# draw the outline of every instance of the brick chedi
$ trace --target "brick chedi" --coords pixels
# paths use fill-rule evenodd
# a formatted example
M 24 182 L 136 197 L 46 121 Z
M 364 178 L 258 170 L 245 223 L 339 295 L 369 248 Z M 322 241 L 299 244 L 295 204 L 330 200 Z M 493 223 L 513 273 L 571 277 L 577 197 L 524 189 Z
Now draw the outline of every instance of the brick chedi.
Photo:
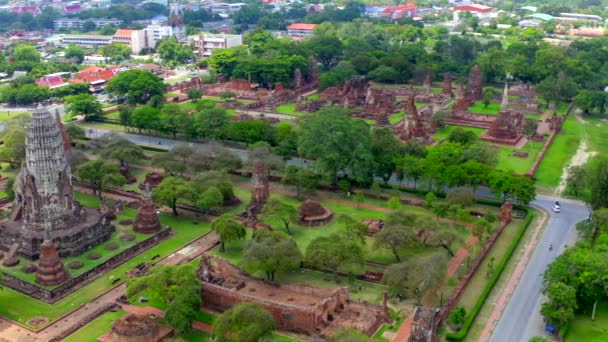
M 157 232 L 161 229 L 161 225 L 157 214 L 157 210 L 155 204 L 150 198 L 146 198 L 140 203 L 133 227 L 133 229 L 137 232 L 145 234 L 152 234 Z
M 481 139 L 498 143 L 514 145 L 517 144 L 522 137 L 523 126 L 523 119 L 522 115 L 516 115 L 512 114 L 508 107 L 508 87 L 506 84 L 505 87 L 499 114 L 495 121 L 493 122 L 488 130 L 482 134 Z
M 452 85 L 452 77 L 450 73 L 445 73 L 444 76 L 442 93 L 445 95 L 453 96 Z
M 252 198 L 252 202 L 259 205 L 265 203 L 269 197 L 269 172 L 265 164 L 260 160 L 254 161 L 252 177 L 253 187 Z
M 471 97 L 474 101 L 481 100 L 483 97 L 483 76 L 480 68 L 477 64 L 471 68 L 469 79 L 469 89 Z
M 0 244 L 6 251 L 12 246 L 18 245 L 18 253 L 31 259 L 35 259 L 39 256 L 45 233 L 46 226 L 50 225 L 49 232 L 50 240 L 55 243 L 59 256 L 70 256 L 77 255 L 109 238 L 114 228 L 96 209 L 82 207 L 74 198 L 72 184 L 72 173 L 66 158 L 64 141 L 54 116 L 45 108 L 34 109 L 26 137 L 26 156 L 21 170 L 15 181 L 14 187 L 15 199 L 13 212 L 10 220 L 0 225 Z
M 415 139 L 423 143 L 427 143 L 430 138 L 429 133 L 425 126 L 424 122 L 419 114 L 415 104 L 415 96 L 413 95 L 409 97 L 409 98 L 406 104 L 405 112 L 405 116 L 403 120 L 401 125 L 396 129 L 398 129 L 397 133 L 402 140 L 406 140 Z
M 44 286 L 52 286 L 60 284 L 69 278 L 69 275 L 59 257 L 55 243 L 50 240 L 50 225 L 47 225 L 45 232 L 45 239 L 40 248 L 40 259 L 38 260 L 36 274 L 36 282 Z

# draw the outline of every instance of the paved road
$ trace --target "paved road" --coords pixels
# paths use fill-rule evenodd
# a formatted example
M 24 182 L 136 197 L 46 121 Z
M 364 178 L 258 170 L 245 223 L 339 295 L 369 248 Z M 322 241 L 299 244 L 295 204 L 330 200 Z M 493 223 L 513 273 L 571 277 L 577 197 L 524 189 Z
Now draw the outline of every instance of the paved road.
M 540 314 L 540 308 L 543 297 L 540 292 L 542 283 L 542 274 L 546 268 L 566 247 L 574 244 L 578 236 L 575 226 L 576 223 L 588 217 L 588 210 L 584 203 L 560 199 L 561 207 L 561 213 L 553 213 L 551 207 L 554 202 L 554 198 L 539 197 L 532 204 L 542 208 L 550 213 L 550 218 L 536 249 L 525 270 L 523 275 L 493 332 L 490 341 L 495 342 L 524 342 L 535 336 L 544 336 L 544 322 Z M 548 249 L 552 243 L 553 251 Z

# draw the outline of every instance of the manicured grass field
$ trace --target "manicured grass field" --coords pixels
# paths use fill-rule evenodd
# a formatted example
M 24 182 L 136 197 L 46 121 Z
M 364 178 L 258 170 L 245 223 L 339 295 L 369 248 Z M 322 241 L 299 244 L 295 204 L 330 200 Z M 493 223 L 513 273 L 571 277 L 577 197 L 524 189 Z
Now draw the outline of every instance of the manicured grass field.
M 474 132 L 477 137 L 478 137 L 486 130 L 481 128 L 467 127 L 457 126 L 451 125 L 447 125 L 437 130 L 433 135 L 436 138 L 447 138 L 452 131 L 457 128 L 461 128 L 466 131 L 469 131 Z
M 9 120 L 14 119 L 20 116 L 29 116 L 32 114 L 29 112 L 16 112 L 0 111 L 0 122 L 4 122 Z
M 520 219 L 514 219 L 505 229 L 486 258 L 483 264 L 481 265 L 462 295 L 457 305 L 460 305 L 464 306 L 467 312 L 470 312 L 478 299 L 479 295 L 486 285 L 488 279 L 487 275 L 488 267 L 488 262 L 491 257 L 495 257 L 494 266 L 501 260 L 515 237 L 519 227 L 524 221 Z M 483 245 L 485 242 L 481 242 Z
M 481 101 L 476 101 L 473 106 L 470 107 L 469 110 L 471 113 L 486 114 L 497 115 L 499 112 L 500 108 L 500 104 L 498 103 L 490 103 L 486 108 L 485 104 Z
M 574 320 L 571 322 L 569 330 L 565 337 L 565 342 L 604 342 L 608 341 L 608 301 L 604 301 L 599 303 L 598 303 L 596 311 L 595 321 L 591 321 L 591 315 L 592 307 L 586 308 L 585 313 L 580 313 L 576 315 Z
M 276 111 L 281 114 L 290 115 L 294 116 L 301 117 L 308 114 L 304 112 L 300 112 L 296 110 L 296 103 L 287 103 L 276 107 Z M 317 95 L 315 94 L 314 94 L 310 96 Z
M 7 288 L 0 292 L 0 302 L 9 303 L 15 303 L 15 305 L 0 305 L 0 315 L 18 322 L 24 324 L 32 318 L 38 316 L 43 316 L 52 321 L 64 314 L 91 300 L 118 284 L 112 285 L 111 277 L 126 279 L 125 272 L 140 263 L 150 259 L 157 254 L 164 257 L 172 253 L 191 241 L 209 231 L 210 223 L 179 217 L 175 217 L 161 212 L 160 219 L 163 226 L 171 226 L 175 234 L 162 242 L 97 279 L 91 283 L 53 305 L 47 304 Z M 78 200 L 90 199 L 86 204 L 93 203 L 97 200 L 91 196 L 79 195 Z
M 574 115 L 570 115 L 565 121 L 561 131 L 556 137 L 553 143 L 550 147 L 545 157 L 541 163 L 535 176 L 537 185 L 549 189 L 556 188 L 559 184 L 563 169 L 570 161 L 576 152 L 580 143 L 587 126 L 582 124 L 577 121 Z M 602 131 L 594 132 L 594 134 L 602 135 Z M 595 139 L 595 137 L 590 137 L 590 139 Z
M 529 154 L 527 158 L 521 158 L 513 156 L 512 155 L 515 150 L 509 147 L 502 147 L 499 149 L 497 169 L 500 169 L 510 171 L 514 171 L 520 174 L 524 174 L 529 170 L 544 144 L 544 142 L 529 141 L 521 150 L 523 152 L 528 152 Z
M 125 311 L 119 309 L 118 311 L 112 312 L 111 311 L 104 314 L 66 338 L 63 342 L 94 342 L 98 340 L 96 339 L 111 329 L 112 323 L 124 315 Z

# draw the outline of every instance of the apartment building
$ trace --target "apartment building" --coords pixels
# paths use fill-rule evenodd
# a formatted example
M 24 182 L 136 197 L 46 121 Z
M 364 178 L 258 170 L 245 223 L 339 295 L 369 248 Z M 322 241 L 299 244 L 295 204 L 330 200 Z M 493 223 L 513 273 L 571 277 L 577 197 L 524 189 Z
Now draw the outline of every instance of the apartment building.
M 210 57 L 214 49 L 229 48 L 239 46 L 243 44 L 242 35 L 216 34 L 201 33 L 198 40 L 197 45 L 199 56 L 206 57 Z

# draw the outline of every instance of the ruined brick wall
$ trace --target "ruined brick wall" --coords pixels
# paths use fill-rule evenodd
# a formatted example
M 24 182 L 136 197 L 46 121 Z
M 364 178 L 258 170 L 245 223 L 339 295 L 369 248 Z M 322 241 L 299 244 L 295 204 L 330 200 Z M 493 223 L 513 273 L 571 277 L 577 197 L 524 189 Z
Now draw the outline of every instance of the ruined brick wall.
M 297 307 L 290 307 L 268 301 L 264 301 L 258 298 L 236 291 L 212 284 L 203 282 L 202 287 L 203 304 L 222 310 L 227 310 L 233 306 L 243 302 L 252 302 L 258 304 L 271 313 L 278 327 L 282 329 L 307 334 L 314 333 L 317 326 L 321 324 L 321 316 L 316 310 L 312 309 L 304 310 Z M 247 292 L 247 289 L 242 290 Z

